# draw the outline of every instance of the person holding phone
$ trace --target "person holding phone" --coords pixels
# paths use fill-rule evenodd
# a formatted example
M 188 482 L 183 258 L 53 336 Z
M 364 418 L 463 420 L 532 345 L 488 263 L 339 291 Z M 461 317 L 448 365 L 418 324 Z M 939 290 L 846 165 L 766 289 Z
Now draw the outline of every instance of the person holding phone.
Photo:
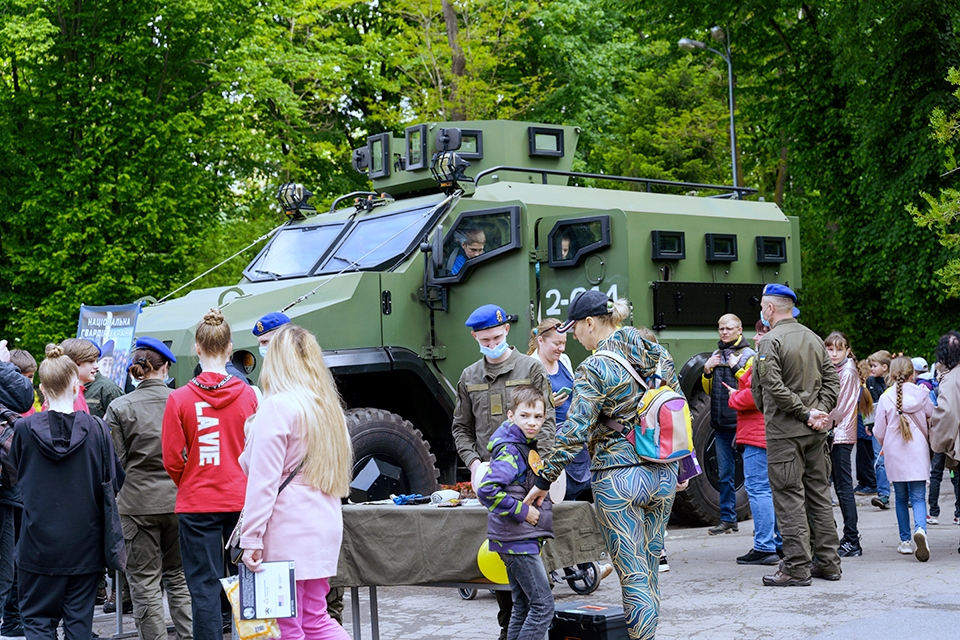
M 570 406 L 573 381 L 573 371 L 571 362 L 565 351 L 567 336 L 555 330 L 562 322 L 555 318 L 547 318 L 531 331 L 528 354 L 539 358 L 547 373 L 552 391 L 552 400 L 556 415 L 556 427 L 559 432 Z M 566 467 L 567 481 L 564 499 L 569 500 L 577 499 L 590 500 L 590 457 L 585 445 L 570 464 Z

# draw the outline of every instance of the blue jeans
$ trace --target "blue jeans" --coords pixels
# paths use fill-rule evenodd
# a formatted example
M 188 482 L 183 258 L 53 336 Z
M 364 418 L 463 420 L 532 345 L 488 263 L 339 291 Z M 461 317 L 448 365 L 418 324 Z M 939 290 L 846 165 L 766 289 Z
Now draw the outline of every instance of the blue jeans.
M 555 613 L 554 601 L 545 569 L 539 555 L 500 553 L 505 564 L 513 598 L 513 606 L 507 634 L 507 640 L 542 640 L 549 629 Z
M 926 531 L 926 481 L 894 482 L 896 509 L 900 541 L 910 541 L 913 531 L 910 527 L 910 505 L 913 509 L 914 521 L 914 529 L 921 529 Z
M 733 447 L 736 432 L 727 432 L 715 431 L 715 448 L 718 467 L 719 479 L 720 518 L 721 522 L 737 522 L 736 509 L 735 467 L 736 463 L 736 453 Z
M 746 445 L 742 454 L 745 484 L 754 523 L 754 549 L 766 553 L 774 553 L 777 547 L 782 547 L 782 541 L 777 527 L 774 509 L 772 492 L 769 481 L 767 463 L 767 453 L 765 448 Z
M 876 471 L 877 489 L 878 497 L 885 497 L 889 498 L 890 494 L 890 486 L 885 469 L 884 456 L 880 454 L 881 446 L 876 436 L 872 436 L 876 460 L 875 464 Z

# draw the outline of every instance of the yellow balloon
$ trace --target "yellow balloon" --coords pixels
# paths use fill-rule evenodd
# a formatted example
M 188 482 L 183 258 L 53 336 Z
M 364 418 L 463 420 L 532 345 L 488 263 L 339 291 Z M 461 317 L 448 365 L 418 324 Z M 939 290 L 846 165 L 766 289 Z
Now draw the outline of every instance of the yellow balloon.
M 484 540 L 478 551 L 477 560 L 482 575 L 493 583 L 498 584 L 507 584 L 508 582 L 506 567 L 499 554 L 489 550 L 489 540 Z

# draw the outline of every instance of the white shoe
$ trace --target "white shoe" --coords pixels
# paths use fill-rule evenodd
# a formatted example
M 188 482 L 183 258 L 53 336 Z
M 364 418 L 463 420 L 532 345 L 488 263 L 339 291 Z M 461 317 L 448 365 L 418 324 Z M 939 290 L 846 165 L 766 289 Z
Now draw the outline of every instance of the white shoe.
M 669 572 L 670 570 L 666 554 L 665 553 L 660 557 L 658 569 L 658 573 Z
M 927 543 L 927 537 L 925 531 L 918 528 L 915 532 L 913 538 L 914 543 L 916 546 L 916 550 L 915 554 L 919 562 L 925 562 L 929 559 L 930 555 L 929 549 Z
M 907 555 L 913 554 L 913 550 L 910 541 L 901 541 L 896 551 L 900 554 Z
M 938 525 L 939 523 L 938 518 L 934 516 L 927 515 L 926 518 L 926 523 L 929 525 Z
M 954 517 L 953 520 L 953 524 L 956 525 L 960 525 L 960 517 Z

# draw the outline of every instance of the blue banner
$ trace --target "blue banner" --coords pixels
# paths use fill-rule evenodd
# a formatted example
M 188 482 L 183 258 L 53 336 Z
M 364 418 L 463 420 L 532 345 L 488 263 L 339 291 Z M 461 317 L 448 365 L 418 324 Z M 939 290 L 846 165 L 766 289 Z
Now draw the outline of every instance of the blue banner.
M 125 386 L 130 358 L 133 348 L 136 323 L 140 310 L 140 302 L 127 305 L 107 306 L 97 307 L 81 305 L 77 337 L 91 340 L 101 348 L 101 358 L 99 362 L 99 369 L 102 375 L 110 378 L 122 388 Z

